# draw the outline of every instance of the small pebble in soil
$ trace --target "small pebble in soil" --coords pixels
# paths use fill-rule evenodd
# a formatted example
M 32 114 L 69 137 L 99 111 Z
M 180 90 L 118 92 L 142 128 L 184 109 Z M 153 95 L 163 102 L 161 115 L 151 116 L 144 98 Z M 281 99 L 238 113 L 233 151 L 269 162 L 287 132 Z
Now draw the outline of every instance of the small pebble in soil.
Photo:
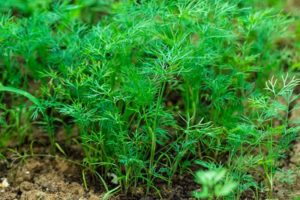
M 3 178 L 1 179 L 2 181 L 0 184 L 0 188 L 6 188 L 10 186 L 8 181 L 7 178 Z

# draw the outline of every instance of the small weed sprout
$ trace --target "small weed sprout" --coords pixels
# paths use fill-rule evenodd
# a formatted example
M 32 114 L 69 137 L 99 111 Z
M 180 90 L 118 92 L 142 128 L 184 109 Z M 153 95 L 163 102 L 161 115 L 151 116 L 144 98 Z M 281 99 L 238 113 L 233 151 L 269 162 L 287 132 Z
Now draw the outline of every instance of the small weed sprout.
M 220 169 L 216 169 L 207 171 L 200 171 L 196 172 L 195 177 L 196 182 L 201 185 L 201 190 L 199 191 L 195 191 L 193 192 L 193 196 L 198 199 L 207 199 L 212 200 L 216 198 L 225 197 L 234 191 L 238 184 L 234 182 L 228 178 L 228 175 L 225 169 L 221 168 Z

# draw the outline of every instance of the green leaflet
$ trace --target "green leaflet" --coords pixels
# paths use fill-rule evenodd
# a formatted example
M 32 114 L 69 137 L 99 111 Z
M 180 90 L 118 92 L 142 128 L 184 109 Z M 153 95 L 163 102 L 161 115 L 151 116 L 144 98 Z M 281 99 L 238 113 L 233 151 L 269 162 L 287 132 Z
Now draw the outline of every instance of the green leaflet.
M 40 101 L 35 97 L 29 93 L 23 90 L 12 87 L 7 86 L 3 86 L 0 82 L 0 92 L 10 92 L 18 94 L 23 96 L 27 98 L 36 105 L 38 106 L 40 105 Z

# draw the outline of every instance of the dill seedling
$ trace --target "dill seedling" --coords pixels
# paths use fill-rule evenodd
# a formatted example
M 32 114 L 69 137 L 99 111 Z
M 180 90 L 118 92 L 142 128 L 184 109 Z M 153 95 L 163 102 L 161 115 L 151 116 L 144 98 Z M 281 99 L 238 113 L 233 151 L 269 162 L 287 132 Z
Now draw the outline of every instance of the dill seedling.
M 225 167 L 229 176 L 239 185 L 232 195 L 237 199 L 247 190 L 259 191 L 259 184 L 269 187 L 269 196 L 272 197 L 273 174 L 276 169 L 276 161 L 282 157 L 291 141 L 296 137 L 297 126 L 292 126 L 288 118 L 293 104 L 299 96 L 293 93 L 299 80 L 286 77 L 281 80 L 267 82 L 267 90 L 265 84 L 274 74 L 277 78 L 284 74 L 278 41 L 285 36 L 290 20 L 282 14 L 270 9 L 257 9 L 250 6 L 252 1 L 192 0 L 178 0 L 174 1 L 160 0 L 128 1 L 92 1 L 88 0 L 68 1 L 10 1 L 0 0 L 0 80 L 6 92 L 0 92 L 0 123 L 8 127 L 16 113 L 15 106 L 21 97 L 13 95 L 4 96 L 9 92 L 16 92 L 25 96 L 38 105 L 33 114 L 34 118 L 44 129 L 49 136 L 52 147 L 56 146 L 56 129 L 74 127 L 78 132 L 76 140 L 81 144 L 84 157 L 82 163 L 84 167 L 82 174 L 85 187 L 88 188 L 87 173 L 93 174 L 109 194 L 119 190 L 129 194 L 132 189 L 141 185 L 161 197 L 160 190 L 156 185 L 159 180 L 171 185 L 176 175 L 190 173 L 196 160 L 201 164 L 201 168 L 212 170 L 211 166 Z M 255 174 L 259 173 L 262 167 L 264 180 L 256 180 Z M 112 173 L 116 184 L 114 188 L 109 188 Z M 28 110 L 29 102 L 23 102 L 23 106 Z M 33 84 L 37 89 L 33 91 Z M 26 123 L 30 124 L 29 118 Z

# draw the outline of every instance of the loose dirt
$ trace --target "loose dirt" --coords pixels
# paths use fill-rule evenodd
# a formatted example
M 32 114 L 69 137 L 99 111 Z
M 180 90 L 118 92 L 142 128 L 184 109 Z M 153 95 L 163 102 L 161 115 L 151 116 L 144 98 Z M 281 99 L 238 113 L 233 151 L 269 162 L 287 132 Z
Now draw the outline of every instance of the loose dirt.
M 63 159 L 52 157 L 31 157 L 20 163 L 10 164 L 4 162 L 0 163 L 0 178 L 7 178 L 9 186 L 5 188 L 0 188 L 0 200 L 102 200 L 104 196 L 104 193 L 98 192 L 102 189 L 96 190 L 93 189 L 86 191 L 83 186 L 81 174 L 81 167 Z M 173 185 L 169 186 L 164 183 L 157 183 L 157 187 L 162 191 L 162 198 L 166 200 L 194 200 L 189 193 L 198 187 L 194 183 L 192 176 L 177 176 Z M 155 193 L 146 195 L 146 191 L 144 187 L 137 187 L 127 195 L 122 194 L 109 198 L 112 200 L 150 200 L 161 199 Z
M 0 177 L 5 177 L 10 185 L 5 188 L 0 188 L 0 199 L 3 200 L 65 200 L 93 200 L 102 199 L 102 195 L 91 191 L 85 191 L 81 182 L 81 172 L 80 168 L 73 164 L 58 158 L 27 158 L 24 162 L 15 165 L 5 166 L 6 164 L 2 162 L 1 168 Z

